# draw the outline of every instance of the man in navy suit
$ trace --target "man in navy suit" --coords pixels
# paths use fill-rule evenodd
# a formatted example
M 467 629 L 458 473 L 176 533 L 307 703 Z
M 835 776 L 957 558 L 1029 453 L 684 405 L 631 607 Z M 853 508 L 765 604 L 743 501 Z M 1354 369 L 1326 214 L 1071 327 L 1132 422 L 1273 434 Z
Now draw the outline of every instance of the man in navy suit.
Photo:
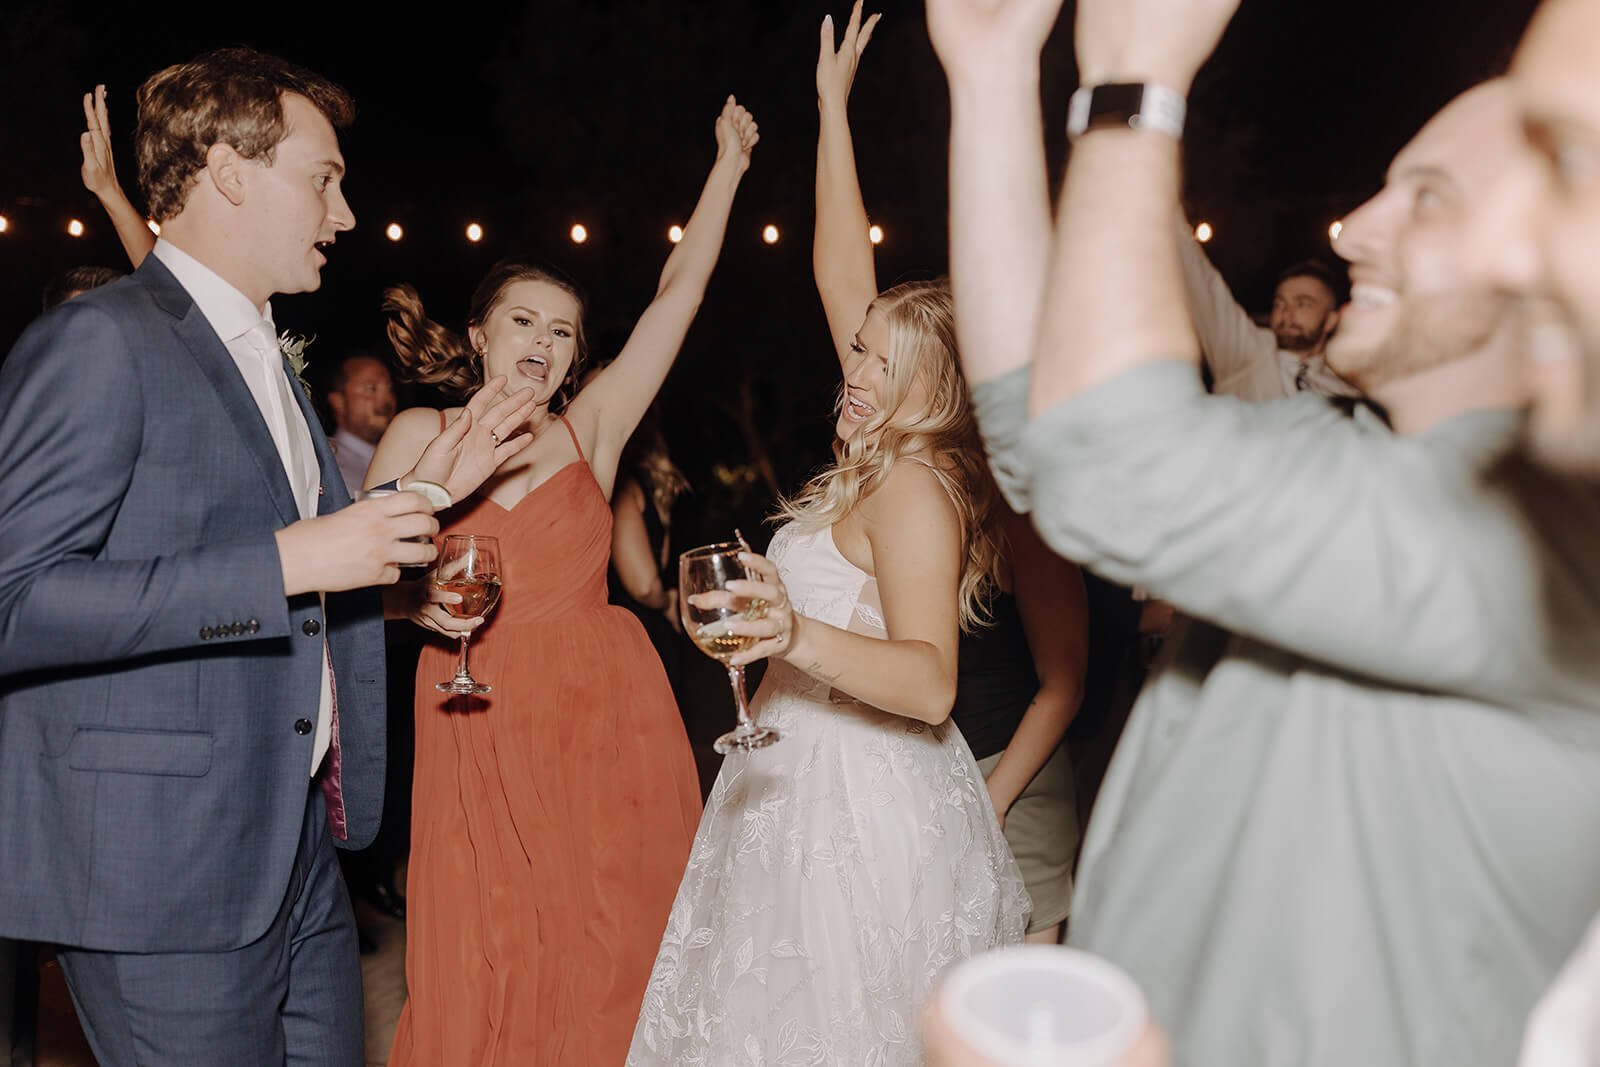
M 403 483 L 420 489 L 352 505 L 305 394 L 278 349 L 269 298 L 318 288 L 325 247 L 355 222 L 341 190 L 344 165 L 334 127 L 348 123 L 354 106 L 339 86 L 268 55 L 232 48 L 156 73 L 140 88 L 136 140 L 141 186 L 163 237 L 133 276 L 69 302 L 32 325 L 0 370 L 0 860 L 0 935 L 54 943 L 91 1043 L 102 1064 L 358 1064 L 363 1061 L 360 980 L 353 921 L 332 848 L 366 845 L 378 827 L 384 770 L 382 604 L 371 586 L 395 582 L 399 565 L 432 561 L 433 506 L 468 492 L 519 443 L 506 443 L 523 400 L 476 401 Z

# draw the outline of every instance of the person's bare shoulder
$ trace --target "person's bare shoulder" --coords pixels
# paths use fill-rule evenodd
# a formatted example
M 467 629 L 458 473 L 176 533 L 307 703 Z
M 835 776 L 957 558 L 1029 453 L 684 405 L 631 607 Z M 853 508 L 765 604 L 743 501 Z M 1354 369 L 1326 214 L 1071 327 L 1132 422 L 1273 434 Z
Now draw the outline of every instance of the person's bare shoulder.
M 919 461 L 903 457 L 892 466 L 876 489 L 861 502 L 862 514 L 869 528 L 914 532 L 919 530 L 930 532 L 930 525 L 936 528 L 948 525 L 959 529 L 959 515 L 942 480 L 932 467 Z

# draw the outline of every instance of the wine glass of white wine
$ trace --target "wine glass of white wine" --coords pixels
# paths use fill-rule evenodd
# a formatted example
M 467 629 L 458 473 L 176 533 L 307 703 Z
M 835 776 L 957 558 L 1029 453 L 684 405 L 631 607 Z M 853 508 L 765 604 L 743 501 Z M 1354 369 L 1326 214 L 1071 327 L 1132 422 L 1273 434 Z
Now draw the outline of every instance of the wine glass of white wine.
M 730 596 L 713 598 L 718 606 L 699 607 L 693 603 L 698 594 L 725 591 L 727 582 L 751 578 L 738 556 L 747 547 L 736 541 L 698 547 L 680 555 L 679 600 L 684 629 L 701 651 L 725 665 L 736 704 L 738 722 L 736 728 L 718 738 L 713 747 L 720 754 L 764 748 L 780 738 L 777 730 L 755 724 L 746 699 L 743 666 L 729 663 L 731 657 L 755 644 L 758 638 L 729 632 L 729 621 L 740 618 L 759 619 L 766 611 L 766 603 L 758 598 Z
M 478 535 L 449 535 L 444 539 L 431 580 L 434 589 L 455 593 L 461 597 L 460 602 L 441 605 L 456 618 L 470 618 L 488 615 L 498 602 L 502 581 L 497 538 Z M 451 680 L 435 684 L 439 691 L 456 695 L 482 694 L 492 692 L 492 686 L 476 681 L 471 675 L 468 663 L 469 632 L 462 632 L 457 671 Z

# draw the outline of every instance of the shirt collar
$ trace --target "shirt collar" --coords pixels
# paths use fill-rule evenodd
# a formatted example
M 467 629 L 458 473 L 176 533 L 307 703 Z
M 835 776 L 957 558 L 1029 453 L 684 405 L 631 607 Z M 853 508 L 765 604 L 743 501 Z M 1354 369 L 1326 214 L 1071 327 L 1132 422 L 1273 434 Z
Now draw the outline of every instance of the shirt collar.
M 163 238 L 158 239 L 152 251 L 189 294 L 203 315 L 224 344 L 231 344 L 264 320 L 276 338 L 272 321 L 270 300 L 260 310 L 242 293 L 200 261 Z
M 369 443 L 343 428 L 338 428 L 333 439 L 338 443 L 339 451 L 347 451 L 356 455 L 370 459 L 375 452 L 376 446 Z

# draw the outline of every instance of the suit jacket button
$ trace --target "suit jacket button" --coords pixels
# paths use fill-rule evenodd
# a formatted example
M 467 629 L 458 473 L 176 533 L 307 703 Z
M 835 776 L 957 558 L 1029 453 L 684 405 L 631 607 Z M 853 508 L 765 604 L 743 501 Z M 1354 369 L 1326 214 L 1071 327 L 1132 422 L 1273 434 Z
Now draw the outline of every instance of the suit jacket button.
M 302 632 L 308 636 L 317 636 L 321 631 L 321 625 L 319 621 L 315 619 L 307 619 L 302 626 Z
M 295 732 L 299 735 L 303 736 L 311 733 L 313 728 L 313 723 L 308 719 L 303 718 L 296 721 L 294 725 Z
M 199 630 L 199 635 L 202 640 L 208 640 L 212 638 L 214 632 L 212 628 L 206 625 Z
M 260 625 L 257 619 L 250 618 L 245 625 L 246 632 L 252 634 L 259 632 Z
M 230 626 L 229 630 L 232 636 L 240 636 L 245 633 L 245 627 L 243 623 L 236 622 Z

